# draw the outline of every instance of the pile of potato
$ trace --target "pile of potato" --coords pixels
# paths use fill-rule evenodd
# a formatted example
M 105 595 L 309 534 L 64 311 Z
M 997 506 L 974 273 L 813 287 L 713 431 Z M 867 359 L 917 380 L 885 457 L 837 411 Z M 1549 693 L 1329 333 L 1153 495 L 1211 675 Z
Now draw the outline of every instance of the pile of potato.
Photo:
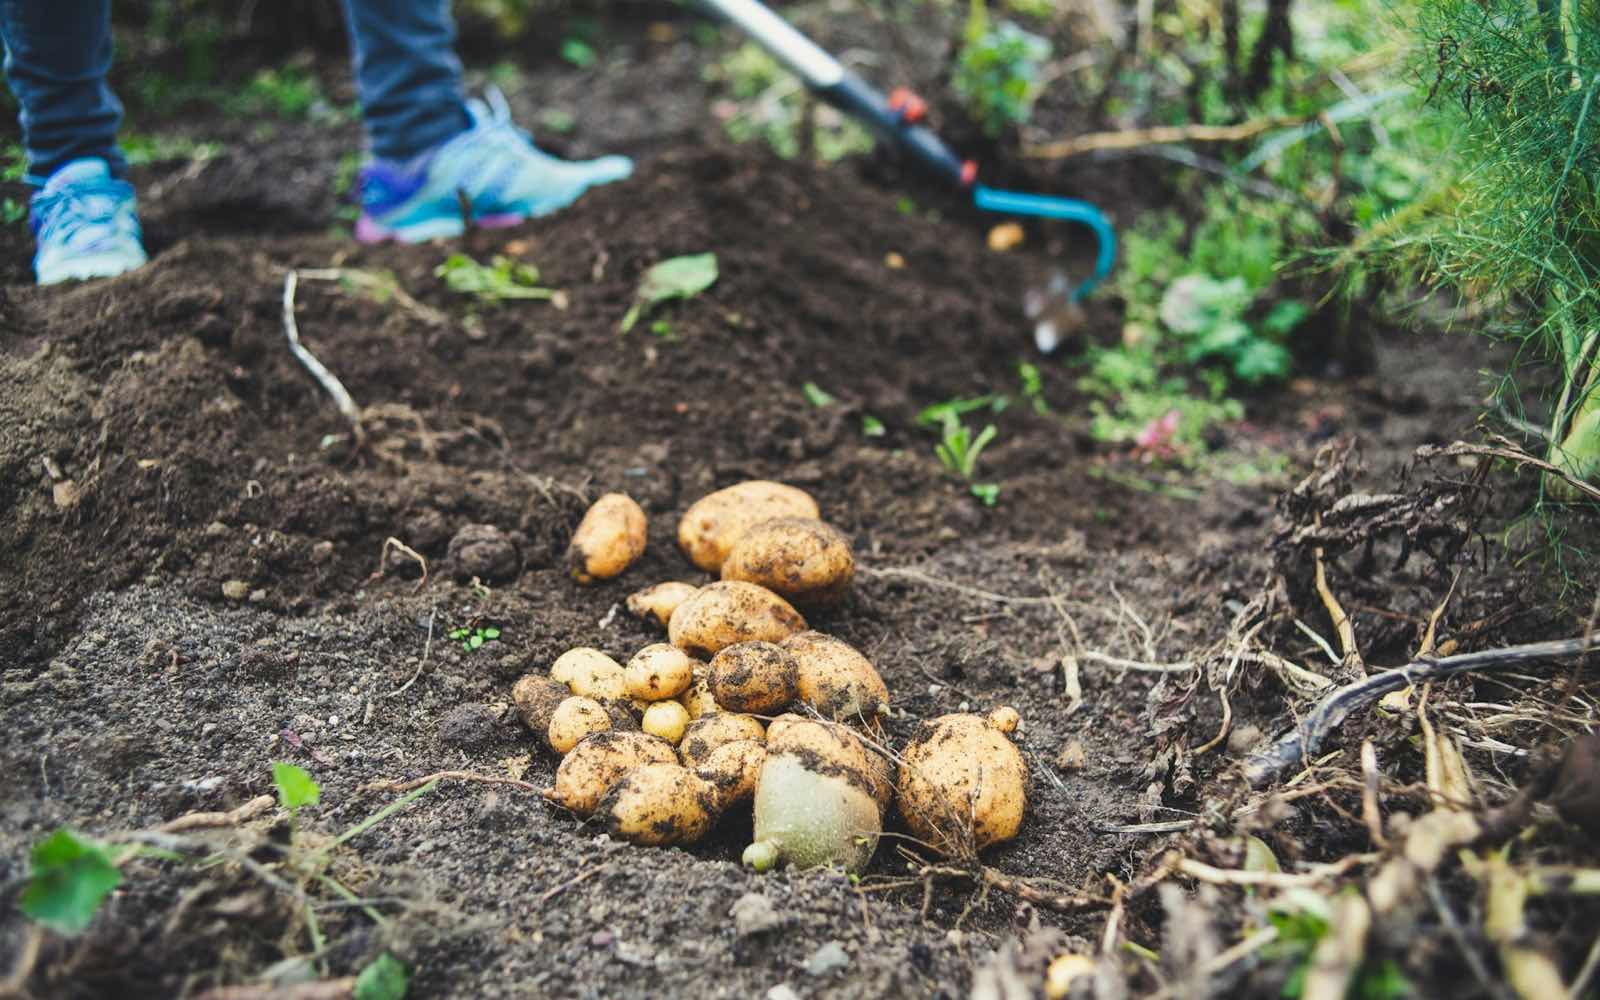
M 710 494 L 691 506 L 678 524 L 678 544 L 693 564 L 721 578 L 706 585 L 666 581 L 628 598 L 629 611 L 666 629 L 667 641 L 646 645 L 623 664 L 595 648 L 573 648 L 556 659 L 546 674 L 527 674 L 512 689 L 519 715 L 561 760 L 546 799 L 582 817 L 601 816 L 613 835 L 645 845 L 693 844 L 736 805 L 754 809 L 754 840 L 743 857 L 752 867 L 836 865 L 858 872 L 870 862 L 891 804 L 913 837 L 942 854 L 963 856 L 1016 835 L 1025 812 L 1026 767 L 1009 737 L 1018 715 L 1004 708 L 987 717 L 951 714 L 927 723 L 897 756 L 884 745 L 882 720 L 890 710 L 889 691 L 868 658 L 840 639 L 810 629 L 801 611 L 836 606 L 849 591 L 855 563 L 847 537 L 823 521 L 815 500 L 797 487 L 751 480 Z M 593 505 L 574 534 L 568 560 L 575 580 L 585 584 L 618 576 L 644 553 L 647 526 L 642 509 L 624 494 L 607 494 Z

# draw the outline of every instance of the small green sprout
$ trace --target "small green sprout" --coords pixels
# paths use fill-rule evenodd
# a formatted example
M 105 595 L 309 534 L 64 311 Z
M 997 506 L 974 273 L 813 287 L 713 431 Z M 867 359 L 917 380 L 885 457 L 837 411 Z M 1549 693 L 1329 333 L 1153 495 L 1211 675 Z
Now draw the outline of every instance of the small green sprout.
M 813 406 L 819 408 L 824 408 L 836 402 L 836 398 L 818 386 L 815 382 L 807 381 L 802 385 L 802 391 L 809 403 Z
M 1000 491 L 1000 485 L 996 483 L 972 483 L 969 488 L 973 496 L 980 500 L 984 506 L 992 508 L 997 504 Z
M 470 652 L 481 648 L 486 642 L 498 640 L 502 631 L 496 626 L 461 626 L 451 630 L 448 634 L 449 638 L 461 642 L 464 649 Z
M 862 414 L 862 434 L 866 437 L 883 437 L 886 433 L 886 427 L 880 419 L 870 414 Z
M 542 276 L 536 267 L 503 255 L 495 256 L 489 265 L 481 264 L 466 253 L 453 253 L 435 269 L 434 275 L 444 279 L 446 286 L 457 293 L 471 295 L 487 301 L 515 300 L 549 300 L 555 297 L 555 290 L 538 285 Z
M 315 805 L 320 802 L 320 786 L 313 780 L 308 772 L 296 765 L 284 762 L 274 762 L 272 766 L 273 780 L 279 794 L 280 804 L 291 814 L 291 823 L 301 807 Z
M 935 453 L 945 468 L 970 481 L 976 471 L 977 459 L 986 446 L 996 437 L 997 431 L 993 424 L 987 425 L 975 437 L 961 420 L 952 414 L 946 414 L 941 429 L 941 440 L 935 447 Z
M 409 977 L 405 966 L 387 952 L 383 952 L 379 957 L 365 967 L 357 977 L 353 991 L 353 1000 L 402 1000 L 407 991 Z
M 1043 395 L 1042 371 L 1034 364 L 1025 361 L 1018 364 L 1018 372 L 1021 383 L 1021 390 L 1023 397 L 1029 400 L 1036 413 L 1045 414 L 1049 412 L 1049 406 Z
M 38 923 L 63 935 L 76 935 L 86 929 L 102 902 L 121 882 L 120 859 L 112 848 L 63 828 L 33 846 L 30 873 L 19 904 L 25 914 Z
M 717 258 L 713 252 L 670 258 L 652 266 L 645 274 L 635 295 L 634 301 L 620 323 L 619 332 L 625 334 L 650 310 L 660 303 L 671 300 L 693 298 L 711 286 L 719 276 Z

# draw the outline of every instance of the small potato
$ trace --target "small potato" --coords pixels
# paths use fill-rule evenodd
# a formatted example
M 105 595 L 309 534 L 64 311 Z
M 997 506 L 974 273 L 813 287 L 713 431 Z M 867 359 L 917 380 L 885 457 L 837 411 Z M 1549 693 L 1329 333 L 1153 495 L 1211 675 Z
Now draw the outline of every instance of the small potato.
M 590 816 L 605 793 L 629 771 L 648 763 L 676 763 L 676 755 L 673 748 L 660 739 L 643 733 L 607 731 L 589 735 L 576 744 L 557 768 L 553 787 L 543 790 L 542 796 L 582 817 Z
M 725 647 L 736 643 L 759 640 L 777 642 L 807 627 L 804 618 L 782 598 L 759 586 L 739 581 L 720 581 L 702 588 L 675 610 L 669 624 L 669 642 L 696 657 L 708 659 Z
M 551 716 L 562 701 L 572 696 L 570 688 L 547 675 L 529 674 L 518 680 L 512 690 L 512 698 L 519 715 L 527 726 L 542 739 L 547 738 Z
M 627 696 L 624 668 L 611 657 L 596 649 L 581 647 L 564 652 L 550 667 L 550 677 L 567 685 L 573 694 L 596 699 L 624 700 Z
M 670 581 L 657 584 L 634 593 L 627 598 L 626 605 L 629 612 L 640 618 L 652 619 L 665 628 L 678 605 L 691 596 L 699 589 L 696 585 L 680 582 Z
M 910 832 L 936 850 L 950 856 L 960 856 L 1015 837 L 1021 825 L 1026 807 L 1027 768 L 1018 749 L 983 716 L 953 713 L 926 723 L 902 755 L 897 792 L 900 814 Z
M 753 801 L 754 840 L 743 856 L 745 863 L 761 871 L 781 861 L 801 868 L 838 864 L 855 873 L 869 863 L 882 828 L 882 814 L 869 773 L 868 755 L 853 732 L 841 725 L 785 717 L 775 721 Z
M 605 706 L 593 699 L 579 696 L 571 696 L 561 702 L 552 715 L 547 735 L 547 742 L 556 753 L 564 755 L 586 736 L 612 729 L 612 720 Z
M 774 518 L 791 516 L 817 518 L 820 512 L 815 500 L 802 490 L 776 482 L 753 480 L 740 483 L 712 493 L 695 502 L 684 514 L 678 526 L 678 541 L 681 549 L 696 566 L 710 573 L 718 573 L 728 554 L 744 532 L 755 525 Z
M 737 740 L 722 745 L 713 750 L 696 769 L 697 775 L 715 785 L 718 793 L 718 811 L 723 812 L 734 805 L 749 801 L 753 798 L 767 750 L 761 743 L 753 740 Z
M 854 561 L 849 540 L 835 528 L 815 518 L 785 517 L 762 522 L 745 531 L 731 549 L 721 568 L 721 579 L 746 581 L 763 586 L 799 606 L 811 608 L 834 606 L 846 595 L 854 576 Z
M 631 770 L 604 796 L 597 811 L 605 815 L 609 831 L 614 836 L 637 844 L 653 846 L 696 843 L 709 830 L 716 817 L 717 788 L 685 767 L 670 763 L 649 763 Z
M 620 493 L 610 493 L 601 497 L 589 508 L 572 537 L 567 558 L 572 575 L 577 582 L 585 585 L 620 575 L 645 552 L 647 537 L 647 524 L 644 512 L 632 498 Z
M 668 700 L 651 704 L 644 714 L 641 727 L 644 732 L 658 737 L 675 746 L 680 743 L 690 720 L 687 710 L 678 701 Z
M 863 655 L 843 641 L 816 631 L 807 631 L 788 638 L 780 644 L 795 656 L 798 666 L 797 683 L 799 700 L 815 708 L 824 718 L 839 721 L 875 723 L 879 715 L 887 711 L 889 706 L 888 691 L 880 675 Z
M 770 714 L 788 706 L 796 698 L 798 666 L 795 656 L 772 642 L 754 641 L 727 646 L 717 653 L 710 662 L 708 680 L 717 705 L 725 711 L 761 714 Z
M 989 724 L 995 729 L 1003 734 L 1013 734 L 1020 724 L 1020 716 L 1015 708 L 1008 706 L 1002 706 L 993 710 L 988 717 Z
M 695 661 L 677 647 L 667 643 L 656 643 L 643 648 L 630 659 L 625 670 L 625 683 L 628 696 L 650 702 L 657 702 L 675 697 L 687 689 L 692 682 Z
M 709 685 L 708 670 L 701 668 L 697 668 L 690 686 L 677 699 L 686 709 L 691 719 L 697 719 L 702 716 L 720 711 Z
M 679 753 L 684 763 L 692 767 L 701 765 L 714 750 L 725 744 L 740 740 L 751 740 L 765 743 L 765 730 L 760 721 L 749 715 L 723 712 L 715 712 L 694 720 L 687 727 L 679 747 Z

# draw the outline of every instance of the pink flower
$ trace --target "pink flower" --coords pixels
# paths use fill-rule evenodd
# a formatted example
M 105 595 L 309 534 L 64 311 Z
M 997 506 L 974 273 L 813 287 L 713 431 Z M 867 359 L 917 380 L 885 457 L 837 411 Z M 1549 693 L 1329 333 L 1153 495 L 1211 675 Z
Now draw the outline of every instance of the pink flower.
M 1160 418 L 1153 418 L 1139 431 L 1134 440 L 1135 444 L 1138 448 L 1155 452 L 1169 453 L 1173 450 L 1172 443 L 1178 429 L 1181 415 L 1177 409 L 1172 409 Z

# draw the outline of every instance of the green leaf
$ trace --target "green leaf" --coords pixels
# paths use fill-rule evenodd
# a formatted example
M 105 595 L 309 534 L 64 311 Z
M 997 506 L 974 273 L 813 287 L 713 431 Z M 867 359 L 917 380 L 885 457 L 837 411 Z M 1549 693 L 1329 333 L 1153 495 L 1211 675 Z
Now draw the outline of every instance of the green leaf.
M 292 812 L 304 806 L 317 804 L 320 800 L 320 787 L 302 767 L 286 762 L 275 762 L 272 766 L 273 779 L 278 791 L 281 804 Z
M 361 971 L 357 978 L 353 993 L 354 1000 L 402 1000 L 408 990 L 408 974 L 404 965 L 386 951 Z
M 490 301 L 509 299 L 547 300 L 554 296 L 554 290 L 539 287 L 540 273 L 536 267 L 502 255 L 496 256 L 489 265 L 480 264 L 471 257 L 462 253 L 453 253 L 434 270 L 435 276 L 443 278 L 448 288 L 458 293 L 471 295 Z
M 1275 854 L 1267 844 L 1258 837 L 1249 834 L 1245 838 L 1245 851 L 1243 871 L 1280 872 L 1281 868 Z
M 1158 312 L 1162 323 L 1175 333 L 1185 337 L 1204 334 L 1223 322 L 1239 320 L 1248 308 L 1253 298 L 1243 278 L 1236 277 L 1222 282 L 1205 274 L 1190 274 L 1178 278 L 1170 284 L 1163 295 Z
M 719 276 L 717 260 L 714 252 L 670 258 L 655 265 L 646 272 L 637 291 L 635 301 L 621 322 L 621 333 L 628 332 L 644 312 L 661 302 L 673 299 L 684 299 L 696 296 L 712 285 Z
M 1260 323 L 1261 332 L 1278 340 L 1284 339 L 1302 322 L 1312 313 L 1310 307 L 1297 300 L 1287 299 L 1276 302 Z
M 974 483 L 970 485 L 970 492 L 987 507 L 996 507 L 1000 490 L 999 484 L 991 483 Z
M 482 630 L 482 634 L 485 639 L 493 640 L 499 638 L 501 634 L 501 630 L 497 627 L 487 627 Z
M 474 650 L 478 649 L 484 644 L 485 638 L 481 633 L 475 633 L 467 640 L 469 649 Z
M 597 54 L 592 46 L 576 38 L 569 38 L 562 43 L 560 54 L 564 60 L 579 68 L 587 68 L 593 65 L 597 60 Z
M 923 426 L 939 426 L 944 424 L 948 417 L 957 417 L 986 407 L 994 408 L 996 412 L 1004 408 L 1004 397 L 990 394 L 977 397 L 953 399 L 932 405 L 919 412 L 915 422 Z
M 816 383 L 808 381 L 802 385 L 802 391 L 806 398 L 814 407 L 821 408 L 826 407 L 836 402 L 836 398 L 819 387 Z
M 870 414 L 862 414 L 862 434 L 867 437 L 883 437 L 886 433 L 886 427 L 880 419 Z
M 1269 380 L 1282 378 L 1289 373 L 1292 363 L 1292 357 L 1289 351 L 1280 344 L 1258 338 L 1251 338 L 1235 356 L 1233 365 L 1235 373 L 1240 379 L 1253 384 Z
M 104 899 L 121 881 L 121 874 L 108 850 L 103 846 L 63 828 L 56 831 L 33 847 L 29 880 L 21 896 L 20 907 L 27 916 L 48 928 L 64 935 L 75 935 L 86 928 Z

